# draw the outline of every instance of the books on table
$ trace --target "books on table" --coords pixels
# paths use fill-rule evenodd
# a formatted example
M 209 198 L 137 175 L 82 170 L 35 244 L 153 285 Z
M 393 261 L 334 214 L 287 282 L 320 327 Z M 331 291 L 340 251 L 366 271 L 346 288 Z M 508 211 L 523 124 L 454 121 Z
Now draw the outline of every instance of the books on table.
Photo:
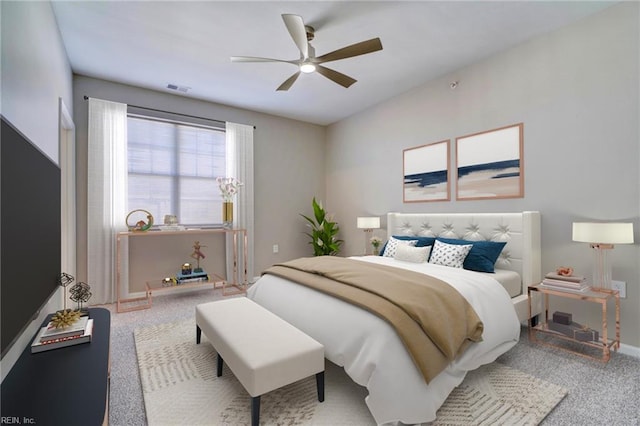
M 64 336 L 55 336 L 42 339 L 49 329 L 48 325 L 40 329 L 31 345 L 31 352 L 36 353 L 74 345 L 91 342 L 93 325 L 93 320 L 87 317 L 83 317 L 88 319 L 85 320 L 85 325 L 80 334 L 76 334 Z
M 75 336 L 84 334 L 85 329 L 88 321 L 88 316 L 78 318 L 80 319 L 68 327 L 60 328 L 56 328 L 50 321 L 46 327 L 48 329 L 43 333 L 40 339 L 42 341 L 50 340 L 56 338 L 61 338 Z
M 541 284 L 545 287 L 552 288 L 563 290 L 576 291 L 581 292 L 586 291 L 590 288 L 587 283 L 585 278 L 580 276 L 567 276 L 559 275 L 555 273 L 547 273 Z

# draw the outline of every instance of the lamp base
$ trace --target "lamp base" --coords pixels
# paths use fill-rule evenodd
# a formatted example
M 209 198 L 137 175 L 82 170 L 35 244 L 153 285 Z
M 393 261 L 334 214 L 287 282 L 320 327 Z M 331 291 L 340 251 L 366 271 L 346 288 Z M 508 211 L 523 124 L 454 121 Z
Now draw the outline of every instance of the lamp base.
M 610 290 L 612 289 L 611 276 L 611 266 L 608 254 L 609 250 L 613 248 L 613 244 L 591 244 L 591 248 L 593 249 L 595 267 L 593 273 L 593 280 L 592 287 Z
M 365 256 L 369 254 L 368 252 L 369 242 L 371 236 L 373 232 L 373 229 L 364 229 L 365 239 L 365 249 L 364 254 Z

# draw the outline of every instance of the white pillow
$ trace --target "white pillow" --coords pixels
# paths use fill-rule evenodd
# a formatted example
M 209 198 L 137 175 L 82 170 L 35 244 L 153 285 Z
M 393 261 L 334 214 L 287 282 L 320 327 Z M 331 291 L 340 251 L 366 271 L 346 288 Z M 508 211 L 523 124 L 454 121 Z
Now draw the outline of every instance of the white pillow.
M 383 255 L 385 257 L 395 257 L 396 251 L 398 246 L 401 245 L 415 246 L 419 240 L 401 240 L 390 237 L 385 247 Z
M 466 245 L 455 245 L 449 244 L 436 240 L 429 261 L 429 263 L 457 268 L 463 268 L 463 262 L 473 246 L 472 244 Z
M 432 246 L 415 247 L 408 245 L 401 244 L 396 246 L 396 253 L 393 259 L 404 261 L 416 263 L 422 263 L 427 262 Z

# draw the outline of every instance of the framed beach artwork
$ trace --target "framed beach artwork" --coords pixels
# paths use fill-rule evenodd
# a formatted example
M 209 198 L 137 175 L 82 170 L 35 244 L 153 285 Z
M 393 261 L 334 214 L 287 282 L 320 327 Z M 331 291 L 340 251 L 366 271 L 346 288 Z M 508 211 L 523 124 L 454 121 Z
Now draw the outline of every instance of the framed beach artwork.
M 507 198 L 520 198 L 524 196 L 523 139 L 523 123 L 456 138 L 457 178 L 456 200 L 464 200 L 494 199 Z
M 421 146 L 403 150 L 403 171 L 404 175 L 403 192 L 403 199 L 405 203 L 413 202 L 446 201 L 450 200 L 449 181 L 450 139 Z

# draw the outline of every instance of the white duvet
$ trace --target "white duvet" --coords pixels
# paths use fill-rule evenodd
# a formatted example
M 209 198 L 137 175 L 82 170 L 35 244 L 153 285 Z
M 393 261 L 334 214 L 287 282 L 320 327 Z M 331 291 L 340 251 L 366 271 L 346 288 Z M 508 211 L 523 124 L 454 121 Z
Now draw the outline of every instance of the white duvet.
M 337 365 L 343 366 L 347 374 L 357 383 L 366 387 L 369 393 L 365 400 L 377 424 L 399 422 L 411 424 L 435 421 L 437 411 L 452 390 L 464 379 L 466 372 L 493 361 L 516 344 L 519 338 L 520 324 L 508 293 L 498 282 L 486 274 L 424 263 L 410 263 L 379 256 L 365 256 L 352 259 L 399 267 L 429 274 L 449 283 L 469 301 L 484 324 L 483 341 L 472 345 L 431 382 L 427 385 L 393 328 L 383 319 L 348 303 L 312 289 L 272 275 L 264 275 L 248 290 L 248 297 L 275 313 L 324 345 L 326 358 Z

